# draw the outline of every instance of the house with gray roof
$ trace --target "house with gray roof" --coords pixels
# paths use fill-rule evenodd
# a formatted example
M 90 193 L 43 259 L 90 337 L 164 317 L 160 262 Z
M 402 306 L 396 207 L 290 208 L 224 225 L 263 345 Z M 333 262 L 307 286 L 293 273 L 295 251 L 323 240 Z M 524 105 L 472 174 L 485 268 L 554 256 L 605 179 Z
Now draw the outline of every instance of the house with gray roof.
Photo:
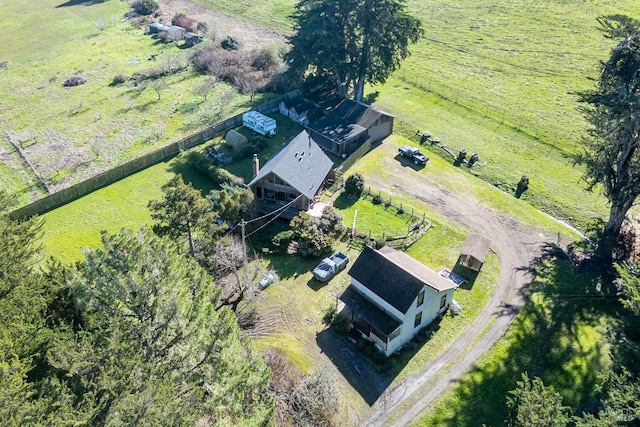
M 446 311 L 453 298 L 455 284 L 405 253 L 389 247 L 384 247 L 378 250 L 365 246 L 348 273 L 351 278 L 351 283 L 339 297 L 343 305 L 339 313 L 349 321 L 349 328 L 355 329 L 364 338 L 373 342 L 378 349 L 387 356 L 398 350 L 421 330 Z
M 314 140 L 308 132 L 302 131 L 295 138 L 273 155 L 263 167 L 259 168 L 259 159 L 254 156 L 254 177 L 249 184 L 259 204 L 261 212 L 268 213 L 280 208 L 284 208 L 281 217 L 291 219 L 301 211 L 307 211 L 312 207 L 323 188 L 324 183 L 333 166 L 332 162 Z

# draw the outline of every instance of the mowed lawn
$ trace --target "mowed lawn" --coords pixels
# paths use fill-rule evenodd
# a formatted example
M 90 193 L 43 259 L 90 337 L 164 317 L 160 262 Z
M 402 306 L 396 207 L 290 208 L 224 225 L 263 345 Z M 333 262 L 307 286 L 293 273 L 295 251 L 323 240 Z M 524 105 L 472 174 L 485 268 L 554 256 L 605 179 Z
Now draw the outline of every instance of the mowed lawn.
M 82 259 L 82 248 L 99 246 L 101 231 L 114 232 L 124 228 L 135 230 L 152 224 L 151 214 L 147 207 L 150 200 L 159 200 L 163 197 L 162 188 L 176 173 L 180 173 L 185 181 L 190 183 L 205 195 L 213 188 L 211 181 L 184 165 L 179 156 L 135 174 L 44 214 L 43 243 L 46 254 L 57 258 L 66 263 L 71 263 Z

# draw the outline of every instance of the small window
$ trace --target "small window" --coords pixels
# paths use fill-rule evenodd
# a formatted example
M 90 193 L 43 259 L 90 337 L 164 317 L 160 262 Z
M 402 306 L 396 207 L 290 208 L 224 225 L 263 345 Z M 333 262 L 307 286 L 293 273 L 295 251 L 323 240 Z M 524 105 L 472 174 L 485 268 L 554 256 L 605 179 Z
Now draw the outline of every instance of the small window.
M 440 309 L 444 308 L 446 304 L 447 296 L 445 295 L 444 294 L 441 298 L 440 305 Z
M 414 327 L 414 328 L 419 326 L 421 324 L 422 318 L 422 311 L 415 316 Z
M 262 187 L 258 186 L 256 188 L 256 195 L 258 199 L 262 199 Z
M 424 302 L 425 291 L 424 290 L 420 292 L 417 299 L 417 307 L 420 307 Z

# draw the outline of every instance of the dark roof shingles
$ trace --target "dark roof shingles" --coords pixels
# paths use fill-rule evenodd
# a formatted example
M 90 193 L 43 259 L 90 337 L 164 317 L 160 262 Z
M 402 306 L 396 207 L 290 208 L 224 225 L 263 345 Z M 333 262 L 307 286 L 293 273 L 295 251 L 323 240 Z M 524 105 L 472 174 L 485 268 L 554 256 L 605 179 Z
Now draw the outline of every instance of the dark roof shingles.
M 312 198 L 316 193 L 333 166 L 332 162 L 306 131 L 302 131 L 291 141 L 272 156 L 269 160 L 260 170 L 257 176 L 250 182 L 249 186 L 261 180 L 272 172 L 308 198 Z

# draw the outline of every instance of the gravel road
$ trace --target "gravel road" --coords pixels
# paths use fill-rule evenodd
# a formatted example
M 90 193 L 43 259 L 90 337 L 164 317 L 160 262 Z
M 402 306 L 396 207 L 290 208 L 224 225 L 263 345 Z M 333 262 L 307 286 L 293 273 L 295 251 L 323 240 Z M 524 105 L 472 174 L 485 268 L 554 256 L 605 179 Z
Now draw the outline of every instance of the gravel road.
M 426 409 L 453 383 L 460 379 L 476 360 L 492 347 L 504 334 L 524 303 L 523 295 L 530 280 L 525 269 L 538 254 L 544 242 L 562 243 L 557 241 L 558 236 L 551 236 L 529 229 L 522 224 L 482 205 L 467 195 L 449 192 L 436 181 L 437 175 L 412 171 L 395 160 L 394 146 L 387 147 L 383 144 L 376 149 L 388 150 L 383 167 L 389 172 L 385 178 L 367 177 L 367 184 L 390 194 L 397 193 L 401 190 L 429 204 L 432 209 L 461 224 L 490 238 L 492 242 L 491 249 L 499 256 L 501 269 L 499 283 L 487 306 L 476 319 L 463 333 L 461 337 L 451 344 L 439 358 L 424 371 L 383 393 L 373 407 L 370 416 L 362 425 L 367 426 L 380 426 L 385 425 L 406 426 Z M 465 347 L 491 322 L 490 327 L 480 339 L 470 347 Z M 458 359 L 453 366 L 447 366 L 447 362 Z

